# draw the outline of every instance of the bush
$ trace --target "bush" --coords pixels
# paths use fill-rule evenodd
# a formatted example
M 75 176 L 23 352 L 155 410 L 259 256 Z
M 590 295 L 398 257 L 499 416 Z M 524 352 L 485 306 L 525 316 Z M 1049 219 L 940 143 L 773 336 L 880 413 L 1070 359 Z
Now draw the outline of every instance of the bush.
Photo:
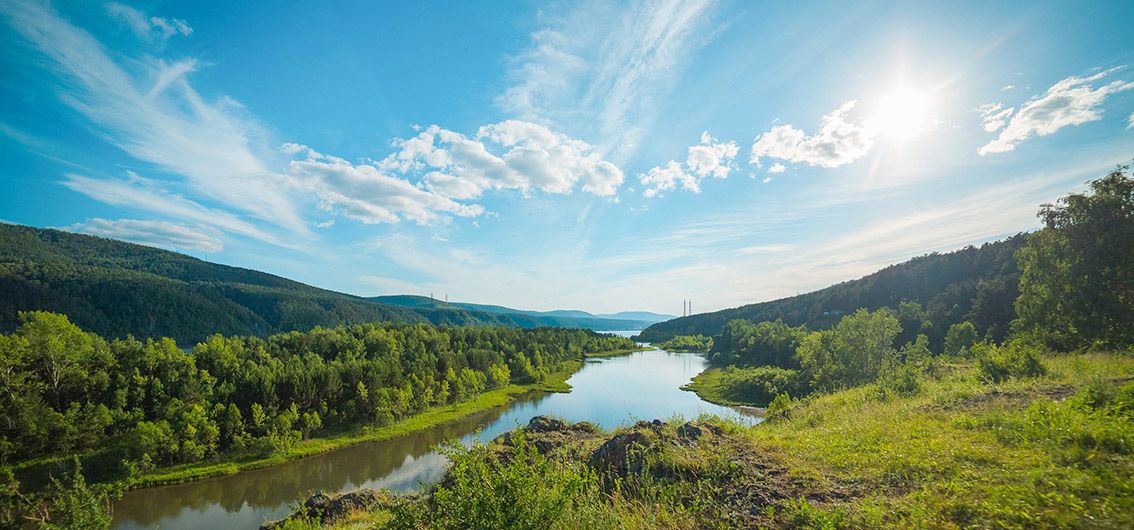
M 800 395 L 806 392 L 799 372 L 795 370 L 766 366 L 756 368 L 743 368 L 729 367 L 725 369 L 721 378 L 722 393 L 729 399 L 740 402 L 761 403 L 767 403 L 774 400 L 780 394 L 791 394 Z
M 1034 348 L 1017 341 L 1014 341 L 1002 346 L 998 346 L 987 342 L 976 343 L 973 347 L 973 352 L 977 360 L 979 376 L 986 382 L 999 383 L 1012 378 L 1022 378 L 1037 377 L 1047 374 L 1047 369 Z

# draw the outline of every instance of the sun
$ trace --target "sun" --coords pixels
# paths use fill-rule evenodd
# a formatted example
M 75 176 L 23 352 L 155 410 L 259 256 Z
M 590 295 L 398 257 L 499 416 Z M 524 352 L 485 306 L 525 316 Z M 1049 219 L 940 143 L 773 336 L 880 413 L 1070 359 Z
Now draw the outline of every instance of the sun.
M 931 124 L 930 116 L 932 99 L 928 91 L 902 85 L 898 85 L 880 95 L 874 106 L 876 110 L 871 120 L 878 133 L 889 138 L 900 141 L 911 139 L 927 131 Z

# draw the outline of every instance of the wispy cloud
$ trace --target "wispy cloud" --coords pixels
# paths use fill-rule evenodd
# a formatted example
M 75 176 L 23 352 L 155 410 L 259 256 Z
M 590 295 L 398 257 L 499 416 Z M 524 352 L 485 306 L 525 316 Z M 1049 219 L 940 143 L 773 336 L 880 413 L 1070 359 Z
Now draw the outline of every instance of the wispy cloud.
M 41 52 L 47 66 L 65 81 L 59 84 L 60 96 L 65 103 L 88 119 L 108 140 L 139 160 L 184 178 L 193 189 L 204 196 L 297 233 L 308 234 L 308 229 L 291 198 L 284 193 L 257 147 L 266 148 L 259 140 L 266 133 L 234 100 L 223 98 L 208 102 L 191 86 L 186 77 L 197 65 L 192 59 L 170 63 L 147 56 L 135 57 L 129 63 L 137 71 L 128 71 L 112 60 L 103 46 L 88 33 L 76 27 L 39 2 L 15 0 L 3 4 L 0 10 L 16 32 Z
M 185 20 L 174 18 L 167 18 L 155 16 L 147 16 L 144 12 L 118 2 L 110 2 L 104 6 L 110 15 L 123 23 L 141 39 L 162 44 L 171 37 L 178 35 L 187 36 L 192 34 L 193 30 Z
M 498 106 L 524 120 L 556 124 L 584 137 L 594 139 L 617 159 L 634 152 L 641 137 L 655 119 L 656 101 L 670 91 L 693 55 L 713 36 L 712 3 L 707 0 L 666 0 L 659 2 L 639 2 L 627 9 L 595 1 L 574 5 L 571 13 L 544 15 L 548 25 L 532 33 L 530 46 L 513 58 L 509 76 L 512 82 L 496 100 Z
M 671 159 L 664 167 L 655 167 L 639 175 L 639 181 L 644 187 L 643 196 L 653 197 L 664 191 L 680 188 L 699 194 L 701 180 L 709 175 L 715 178 L 726 178 L 733 167 L 733 162 L 738 152 L 738 146 L 734 141 L 720 142 L 706 132 L 702 134 L 699 145 L 690 146 L 684 165 Z
M 854 120 L 849 116 L 857 103 L 853 100 L 845 103 L 822 118 L 819 131 L 813 135 L 809 135 L 802 130 L 790 124 L 778 125 L 757 137 L 752 146 L 752 163 L 759 167 L 761 158 L 769 158 L 827 168 L 834 168 L 851 163 L 867 155 L 873 146 L 876 133 L 865 120 Z
M 145 245 L 183 251 L 196 251 L 214 253 L 224 250 L 219 231 L 200 225 L 192 225 L 156 220 L 147 220 L 125 219 L 111 220 L 100 218 L 93 218 L 64 228 L 69 231 L 109 238 L 129 241 Z
M 68 174 L 62 184 L 73 191 L 109 205 L 145 211 L 158 215 L 174 217 L 212 226 L 222 230 L 269 243 L 290 248 L 298 247 L 271 234 L 229 212 L 206 207 L 199 203 L 163 189 L 152 181 L 131 174 L 131 180 L 99 179 L 76 174 Z
M 1032 137 L 1050 135 L 1063 128 L 1100 120 L 1103 114 L 1102 105 L 1109 95 L 1134 88 L 1134 83 L 1119 80 L 1096 86 L 1097 82 L 1120 68 L 1112 68 L 1087 77 L 1070 76 L 1056 83 L 1043 94 L 1030 98 L 1013 116 L 1010 108 L 999 112 L 991 121 L 986 114 L 984 127 L 986 131 L 992 132 L 1003 127 L 998 137 L 980 148 L 977 153 L 983 155 L 1013 151 L 1018 144 Z M 999 104 L 990 104 L 980 108 L 999 109 Z M 1005 127 L 1002 122 L 1011 116 Z
M 979 106 L 976 111 L 981 114 L 982 122 L 982 128 L 987 132 L 994 132 L 1001 129 L 1007 125 L 1008 121 L 1015 109 L 1012 107 L 1005 107 L 1000 103 L 993 103 Z

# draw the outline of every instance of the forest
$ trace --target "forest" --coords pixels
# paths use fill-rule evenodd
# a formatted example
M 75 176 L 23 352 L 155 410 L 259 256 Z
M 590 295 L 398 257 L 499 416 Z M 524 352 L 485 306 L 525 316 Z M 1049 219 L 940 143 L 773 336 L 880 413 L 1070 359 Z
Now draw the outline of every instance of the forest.
M 45 312 L 24 312 L 15 333 L 0 335 L 0 461 L 12 482 L 53 461 L 66 463 L 71 456 L 82 455 L 88 476 L 120 477 L 169 465 L 267 455 L 285 451 L 302 439 L 361 425 L 382 426 L 433 406 L 466 401 L 491 388 L 541 381 L 564 362 L 581 359 L 585 353 L 633 348 L 633 341 L 590 331 L 547 328 L 436 327 L 428 325 L 364 324 L 259 337 L 214 335 L 190 349 L 181 349 L 173 339 L 106 339 L 77 327 L 64 315 Z
M 1020 273 L 1015 254 L 1026 242 L 1027 236 L 1020 234 L 1005 240 L 945 253 L 933 253 L 890 266 L 862 278 L 841 283 L 811 293 L 714 312 L 683 317 L 652 325 L 639 334 L 638 339 L 649 342 L 662 342 L 678 335 L 718 336 L 731 320 L 759 322 L 780 320 L 791 327 L 805 325 L 812 330 L 831 328 L 844 316 L 860 308 L 871 310 L 889 308 L 911 323 L 916 320 L 929 325 L 923 329 L 906 326 L 906 339 L 924 333 L 932 345 L 940 348 L 951 325 L 971 321 L 982 337 L 997 341 L 1006 337 L 1015 314 L 1013 303 L 1017 296 Z

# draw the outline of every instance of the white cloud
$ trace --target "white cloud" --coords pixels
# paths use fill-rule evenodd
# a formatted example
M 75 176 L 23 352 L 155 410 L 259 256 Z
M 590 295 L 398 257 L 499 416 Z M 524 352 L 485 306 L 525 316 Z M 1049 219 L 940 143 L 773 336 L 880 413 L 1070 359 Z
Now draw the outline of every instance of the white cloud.
M 978 154 L 983 155 L 1012 151 L 1020 143 L 1034 136 L 1047 136 L 1067 126 L 1074 126 L 1102 119 L 1101 106 L 1109 95 L 1134 88 L 1134 82 L 1114 81 L 1094 88 L 1093 84 L 1118 69 L 1114 68 L 1085 78 L 1070 76 L 1056 83 L 1043 94 L 1032 98 L 1025 102 L 1001 131 L 999 136 L 979 149 Z
M 851 163 L 869 153 L 874 144 L 875 131 L 864 121 L 851 121 L 848 116 L 857 102 L 848 101 L 822 118 L 819 133 L 809 136 L 803 131 L 791 125 L 778 125 L 757 137 L 752 147 L 752 163 L 760 167 L 760 158 L 764 157 L 827 168 L 832 168 Z
M 542 13 L 548 25 L 532 33 L 529 47 L 512 59 L 509 77 L 512 82 L 496 99 L 498 106 L 523 120 L 568 126 L 572 132 L 593 139 L 618 159 L 633 152 L 656 116 L 659 100 L 668 93 L 679 79 L 692 54 L 712 37 L 714 29 L 711 25 L 712 3 L 708 0 L 666 0 L 659 2 L 643 2 L 629 7 L 594 1 L 570 5 L 575 9 L 568 13 Z
M 763 184 L 767 184 L 773 181 L 773 177 L 769 176 L 766 176 L 762 181 Z
M 131 180 L 98 179 L 75 174 L 68 174 L 62 184 L 72 190 L 109 205 L 152 212 L 159 215 L 175 217 L 213 226 L 222 230 L 285 247 L 296 248 L 296 246 L 262 230 L 254 225 L 228 212 L 206 207 L 199 203 L 161 189 L 152 181 L 131 173 Z
M 486 190 L 515 189 L 527 192 L 535 190 L 559 194 L 570 194 L 581 183 L 581 190 L 600 196 L 612 196 L 624 180 L 623 171 L 602 157 L 592 145 L 551 130 L 543 125 L 517 120 L 509 120 L 480 127 L 473 138 L 435 125 L 427 128 L 413 138 L 397 140 L 394 145 L 399 149 L 376 165 L 381 169 L 408 175 L 420 173 L 426 189 L 453 201 L 479 198 Z
M 1009 84 L 1008 85 L 1004 85 L 1001 89 L 1001 91 L 1008 91 L 1012 90 L 1017 87 L 1014 86 L 1016 85 Z
M 777 162 L 770 166 L 767 173 L 774 174 L 780 174 L 786 172 L 786 165 Z
M 982 128 L 987 132 L 994 132 L 1002 128 L 1007 125 L 1008 121 L 1015 109 L 1011 107 L 1005 108 L 1001 103 L 994 103 L 978 106 L 977 111 L 981 114 L 982 120 Z
M 78 223 L 65 228 L 70 231 L 175 250 L 193 250 L 208 253 L 215 253 L 224 250 L 219 231 L 204 226 L 175 223 L 164 221 L 125 219 L 111 220 L 100 218 L 92 218 L 82 223 Z
M 13 1 L 0 4 L 0 12 L 23 38 L 40 50 L 48 60 L 46 66 L 61 76 L 60 97 L 65 103 L 84 116 L 105 134 L 105 138 L 135 158 L 170 173 L 182 176 L 196 193 L 300 234 L 310 234 L 308 224 L 301 218 L 291 198 L 285 194 L 265 157 L 272 150 L 259 139 L 265 135 L 263 129 L 239 104 L 225 97 L 209 102 L 191 86 L 186 77 L 197 65 L 192 59 L 171 63 L 147 56 L 131 58 L 125 62 L 134 70 L 129 72 L 111 59 L 104 47 L 89 34 L 61 18 L 49 7 L 37 2 Z
M 322 154 L 309 148 L 302 148 L 303 159 L 289 162 L 286 172 L 292 187 L 314 194 L 323 210 L 338 212 L 348 217 L 367 224 L 384 223 L 396 223 L 404 219 L 423 224 L 437 221 L 441 212 L 470 218 L 484 213 L 482 206 L 461 204 L 434 192 L 417 187 L 406 180 L 388 175 L 375 165 L 365 163 L 355 164 L 340 158 Z M 294 150 L 296 144 L 288 144 L 285 149 Z
M 1128 118 L 1128 123 L 1127 128 L 1130 129 L 1134 129 L 1134 113 L 1132 113 Z
M 107 12 L 113 17 L 127 25 L 138 37 L 148 41 L 163 43 L 171 37 L 177 35 L 187 36 L 192 34 L 193 30 L 184 20 L 174 18 L 170 19 L 154 16 L 149 17 L 143 12 L 132 7 L 116 2 L 110 2 L 105 5 Z
M 699 193 L 701 180 L 706 177 L 727 178 L 739 149 L 735 141 L 719 142 L 706 131 L 701 135 L 700 144 L 689 147 L 687 158 L 683 164 L 671 159 L 664 167 L 659 166 L 652 168 L 645 173 L 639 174 L 639 182 L 644 185 L 643 196 L 653 197 L 664 191 L 680 188 Z

